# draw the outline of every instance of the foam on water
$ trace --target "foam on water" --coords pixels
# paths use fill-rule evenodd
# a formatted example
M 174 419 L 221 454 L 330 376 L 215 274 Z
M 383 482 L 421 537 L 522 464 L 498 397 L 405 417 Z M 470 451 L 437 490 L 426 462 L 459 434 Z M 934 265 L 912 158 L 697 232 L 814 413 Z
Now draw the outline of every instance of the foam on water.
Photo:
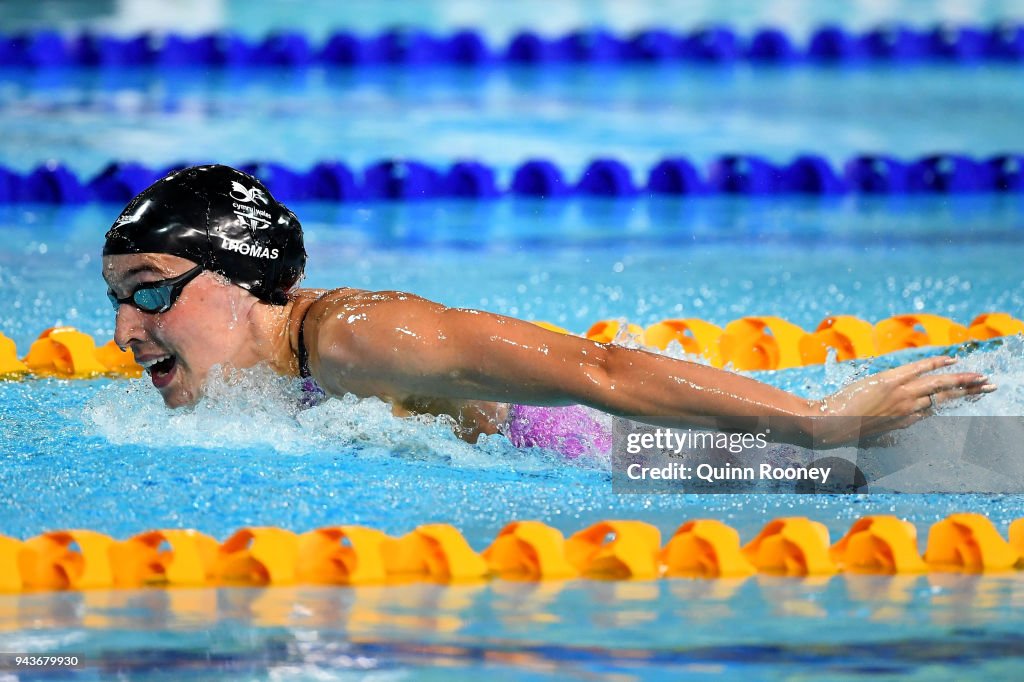
M 202 399 L 190 409 L 169 410 L 146 379 L 113 383 L 98 390 L 83 411 L 86 434 L 100 436 L 114 444 L 153 447 L 189 447 L 239 450 L 268 447 L 285 454 L 300 455 L 327 450 L 343 450 L 367 457 L 394 457 L 447 463 L 460 468 L 499 468 L 529 471 L 565 466 L 567 459 L 555 452 L 538 449 L 516 449 L 503 435 L 484 436 L 473 446 L 454 435 L 452 420 L 446 416 L 419 415 L 400 419 L 392 415 L 390 405 L 377 398 L 361 399 L 351 394 L 303 410 L 301 382 L 278 375 L 265 365 L 248 369 L 213 373 Z M 607 457 L 596 454 L 574 460 L 571 465 L 586 468 L 608 468 Z
M 977 352 L 966 356 L 956 365 L 957 371 L 969 371 L 983 373 L 999 387 L 997 391 L 978 401 L 961 401 L 943 410 L 952 414 L 980 416 L 1008 416 L 1020 418 L 1024 411 L 1024 335 L 1018 335 L 1001 340 L 999 347 L 990 352 Z

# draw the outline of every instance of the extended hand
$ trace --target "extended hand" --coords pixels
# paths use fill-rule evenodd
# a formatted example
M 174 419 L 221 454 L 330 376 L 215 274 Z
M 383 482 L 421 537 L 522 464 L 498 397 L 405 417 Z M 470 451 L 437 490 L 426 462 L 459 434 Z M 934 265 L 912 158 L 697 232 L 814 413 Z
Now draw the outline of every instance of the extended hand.
M 873 375 L 849 385 L 820 402 L 820 413 L 814 420 L 814 440 L 816 445 L 830 447 L 855 444 L 895 429 L 902 429 L 934 413 L 935 407 L 949 401 L 995 391 L 996 387 L 983 375 L 974 373 L 928 374 L 934 370 L 954 364 L 956 359 L 940 356 L 921 360 Z

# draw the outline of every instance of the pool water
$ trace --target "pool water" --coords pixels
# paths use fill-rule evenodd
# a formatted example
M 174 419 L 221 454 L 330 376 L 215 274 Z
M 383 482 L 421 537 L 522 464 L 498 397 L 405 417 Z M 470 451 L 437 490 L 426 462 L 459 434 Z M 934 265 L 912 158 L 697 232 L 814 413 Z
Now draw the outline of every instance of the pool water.
M 701 581 L 432 584 L 385 587 L 88 591 L 0 596 L 0 651 L 69 652 L 88 661 L 76 679 L 427 679 L 486 674 L 497 679 L 864 679 L 1011 678 L 1022 665 L 1020 574 L 919 576 Z M 662 156 L 684 155 L 701 164 L 722 153 L 758 153 L 780 162 L 809 150 L 838 165 L 856 153 L 881 152 L 910 157 L 941 150 L 982 156 L 1020 150 L 1020 66 L 930 64 L 904 71 L 881 68 L 673 68 L 323 71 L 228 73 L 3 72 L 0 76 L 0 162 L 23 172 L 53 157 L 86 177 L 116 158 L 155 167 L 180 161 L 280 161 L 300 169 L 328 157 L 360 166 L 391 156 L 442 164 L 470 156 L 497 167 L 505 180 L 530 155 L 551 158 L 572 175 L 594 157 L 612 155 L 630 164 L 637 180 Z M 615 495 L 607 460 L 596 454 L 570 462 L 543 450 L 515 449 L 501 436 L 468 446 L 437 420 L 396 420 L 380 401 L 344 399 L 299 412 L 296 384 L 256 369 L 215 384 L 194 411 L 168 412 L 146 380 L 0 381 L 0 532 L 20 539 L 58 528 L 88 528 L 124 538 L 147 529 L 190 526 L 222 539 L 244 525 L 275 525 L 298 531 L 349 522 L 400 535 L 423 523 L 451 522 L 481 551 L 509 520 L 537 518 L 569 533 L 606 518 L 642 518 L 667 536 L 688 518 L 720 518 L 748 540 L 771 518 L 803 514 L 826 525 L 835 540 L 860 516 L 893 513 L 917 524 L 922 549 L 928 525 L 957 510 L 983 513 L 1002 531 L 1023 513 L 1020 495 Z M 930 312 L 964 323 L 989 310 L 1024 316 L 1024 195 L 888 197 L 717 197 L 296 204 L 311 254 L 304 286 L 406 290 L 446 303 L 554 323 L 580 333 L 601 318 L 647 324 L 672 317 L 699 317 L 720 325 L 745 315 L 777 315 L 810 330 L 833 313 L 874 321 L 903 312 Z M 73 325 L 103 342 L 113 334 L 113 317 L 98 270 L 101 240 L 120 206 L 0 206 L 0 329 L 24 352 L 41 331 L 55 324 Z M 860 28 L 892 14 L 875 3 L 760 2 L 757 11 L 731 3 L 616 4 L 577 1 L 538 16 L 536 6 L 449 1 L 419 3 L 405 21 L 450 30 L 455 16 L 486 18 L 496 41 L 541 15 L 552 32 L 601 21 L 622 32 L 651 22 L 690 29 L 697 17 L 729 20 L 741 29 L 768 21 L 800 33 L 826 19 Z M 289 17 L 312 36 L 341 24 L 377 31 L 398 16 L 390 3 L 361 3 L 349 18 L 317 1 L 257 12 L 227 1 L 193 6 L 196 30 L 228 27 L 259 34 Z M 1001 389 L 975 403 L 948 408 L 949 414 L 1024 415 L 1024 338 L 964 355 L 961 367 L 988 373 Z M 931 353 L 925 349 L 882 359 L 755 374 L 757 378 L 805 396 L 823 396 L 856 375 Z M 125 13 L 44 2 L 0 14 L 12 27 L 101 26 L 137 31 L 141 20 Z M 1014 18 L 1014 3 L 976 2 L 922 14 L 918 2 L 896 4 L 917 20 Z
M 305 286 L 405 290 L 455 306 L 475 307 L 527 319 L 546 320 L 581 333 L 599 319 L 624 318 L 644 326 L 669 317 L 700 317 L 720 325 L 743 315 L 777 315 L 810 329 L 830 314 L 851 314 L 873 321 L 904 312 L 932 312 L 968 324 L 979 312 L 1021 310 L 1024 290 L 1017 265 L 1024 243 L 1024 198 L 1019 195 L 969 195 L 960 197 L 754 198 L 723 197 L 553 201 L 514 199 L 491 202 L 442 202 L 292 205 L 304 224 L 309 255 Z M 0 326 L 24 350 L 46 326 L 69 323 L 103 340 L 113 335 L 113 316 L 98 269 L 101 237 L 120 207 L 97 205 L 76 207 L 15 206 L 0 209 L 0 226 L 8 240 L 0 254 L 0 283 L 20 295 L 0 298 Z
M 999 674 L 1019 663 L 1015 604 L 1023 588 L 1018 577 L 938 576 L 909 579 L 840 577 L 824 582 L 760 578 L 737 584 L 696 582 L 521 584 L 363 588 L 111 592 L 0 597 L 9 632 L 0 634 L 0 648 L 56 648 L 90 657 L 93 671 L 124 669 L 136 679 L 202 679 L 214 669 L 225 679 L 336 678 L 373 672 L 398 677 L 480 672 L 523 677 L 704 676 L 783 678 L 795 672 L 841 678 L 875 673 L 956 679 L 967 666 Z M 540 518 L 568 534 L 604 518 L 638 518 L 655 524 L 666 538 L 687 518 L 719 518 L 750 539 L 769 518 L 803 514 L 826 524 L 835 540 L 858 516 L 897 513 L 922 529 L 955 510 L 981 511 L 1001 528 L 1021 514 L 1019 496 L 943 495 L 800 496 L 782 495 L 614 495 L 607 460 L 594 455 L 569 464 L 552 452 L 515 449 L 501 436 L 472 447 L 456 439 L 443 424 L 393 419 L 380 401 L 333 400 L 300 414 L 294 384 L 255 370 L 214 389 L 192 413 L 169 413 L 145 380 L 0 382 L 1 454 L 5 533 L 21 538 L 64 527 L 90 528 L 121 538 L 154 527 L 195 527 L 222 539 L 244 525 L 275 525 L 301 531 L 329 524 L 356 522 L 399 535 L 424 522 L 453 522 L 480 551 L 510 519 Z M 599 318 L 625 318 L 645 325 L 672 316 L 698 316 L 721 325 L 744 314 L 777 314 L 809 328 L 830 313 L 851 313 L 870 320 L 914 309 L 941 313 L 962 322 L 985 310 L 1020 310 L 1024 290 L 1015 264 L 1024 253 L 1017 197 L 917 198 L 900 202 L 730 199 L 605 201 L 325 205 L 297 205 L 311 244 L 308 286 L 338 284 L 413 291 L 448 303 L 554 322 L 580 332 Z M 8 244 L 0 254 L 0 280 L 12 295 L 0 302 L 0 322 L 22 350 L 49 323 L 72 324 L 102 340 L 113 332 L 95 253 L 114 206 L 16 207 L 3 214 Z M 952 413 L 1020 415 L 1024 401 L 1023 340 L 963 358 L 964 367 L 990 373 L 1000 391 Z M 824 395 L 857 369 L 849 363 L 764 373 L 759 378 L 804 395 Z
M 318 588 L 131 590 L 1 598 L 0 609 L 17 606 L 25 632 L 0 636 L 5 647 L 39 647 L 91 653 L 90 668 L 73 679 L 107 679 L 116 673 L 133 680 L 205 680 L 217 669 L 217 679 L 246 680 L 452 679 L 484 674 L 490 679 L 736 679 L 789 680 L 795 676 L 834 680 L 893 679 L 956 680 L 971 676 L 1012 680 L 1021 660 L 1020 577 L 936 575 L 927 577 L 857 576 L 819 580 L 760 578 L 737 582 L 680 580 L 639 583 L 587 581 L 536 584 L 498 581 L 479 585 L 413 585 L 379 588 Z
M 1018 149 L 1024 95 L 1017 85 L 1023 68 L 1018 64 L 915 64 L 905 69 L 861 66 L 848 68 L 669 65 L 562 66 L 555 68 L 460 69 L 447 67 L 405 70 L 398 68 L 229 71 L 93 70 L 10 71 L 0 85 L 0 122 L 10 142 L 0 149 L 0 163 L 24 172 L 50 157 L 66 162 L 81 177 L 92 177 L 112 159 L 136 161 L 157 169 L 181 161 L 239 163 L 271 159 L 302 171 L 325 159 L 340 159 L 357 170 L 387 157 L 415 159 L 446 168 L 455 159 L 477 159 L 499 169 L 499 184 L 506 185 L 513 168 L 532 156 L 553 159 L 573 181 L 592 158 L 612 156 L 631 166 L 637 184 L 645 183 L 648 169 L 665 156 L 683 156 L 702 166 L 718 154 L 755 153 L 781 164 L 806 151 L 824 155 L 837 167 L 859 153 L 891 154 L 907 159 L 947 150 L 985 157 Z

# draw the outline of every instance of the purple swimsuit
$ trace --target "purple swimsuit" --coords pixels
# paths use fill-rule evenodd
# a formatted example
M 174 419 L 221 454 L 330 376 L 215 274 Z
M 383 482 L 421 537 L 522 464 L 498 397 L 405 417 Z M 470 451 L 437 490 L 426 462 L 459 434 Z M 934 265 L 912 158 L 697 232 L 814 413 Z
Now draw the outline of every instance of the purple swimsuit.
M 499 430 L 516 448 L 537 447 L 558 451 L 567 459 L 575 459 L 586 453 L 604 455 L 611 451 L 612 436 L 608 428 L 597 420 L 586 408 L 577 405 L 557 407 L 549 407 L 525 405 L 510 405 L 507 421 Z M 299 403 L 303 409 L 314 407 L 326 399 L 327 395 L 310 376 L 302 380 L 302 397 Z
M 312 377 L 302 377 L 301 390 L 302 396 L 300 399 L 300 406 L 304 409 L 314 407 L 326 400 L 327 396 L 326 392 L 320 387 Z
M 597 420 L 587 408 L 578 405 L 553 407 L 525 405 L 511 405 L 506 423 L 501 430 L 516 447 L 539 447 L 560 452 L 566 459 L 574 459 L 586 453 L 597 454 L 606 454 L 611 451 L 612 437 L 608 427 Z

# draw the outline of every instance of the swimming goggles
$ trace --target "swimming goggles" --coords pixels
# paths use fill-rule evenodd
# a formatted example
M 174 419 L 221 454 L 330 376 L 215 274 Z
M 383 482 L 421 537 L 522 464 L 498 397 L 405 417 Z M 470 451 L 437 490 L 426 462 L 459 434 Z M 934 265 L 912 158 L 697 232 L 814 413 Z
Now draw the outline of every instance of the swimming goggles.
M 128 297 L 119 298 L 108 288 L 107 296 L 116 311 L 120 305 L 131 305 L 143 312 L 154 314 L 167 312 L 174 304 L 185 287 L 203 271 L 202 265 L 198 265 L 192 269 L 176 277 L 141 284 Z

